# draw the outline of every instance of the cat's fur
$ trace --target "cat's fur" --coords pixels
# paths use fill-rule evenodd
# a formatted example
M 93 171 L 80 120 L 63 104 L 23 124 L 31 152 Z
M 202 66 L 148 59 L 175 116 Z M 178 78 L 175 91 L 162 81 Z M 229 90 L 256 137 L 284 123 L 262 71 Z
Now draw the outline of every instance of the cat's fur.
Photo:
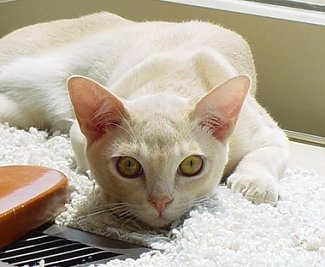
M 180 217 L 197 201 L 210 195 L 223 176 L 228 176 L 227 184 L 233 191 L 240 192 L 248 199 L 255 203 L 267 202 L 275 204 L 278 198 L 278 180 L 285 168 L 288 156 L 286 137 L 269 115 L 254 99 L 256 80 L 253 59 L 248 45 L 238 34 L 213 24 L 195 21 L 182 23 L 152 22 L 135 23 L 108 13 L 99 13 L 75 19 L 58 21 L 26 27 L 10 34 L 0 40 L 0 121 L 22 128 L 37 127 L 68 132 L 75 114 L 79 123 L 74 123 L 71 132 L 72 143 L 80 171 L 90 168 L 96 180 L 106 195 L 108 203 L 120 203 L 121 214 L 128 214 L 153 227 L 163 226 Z M 139 177 L 125 178 L 116 169 L 117 161 L 123 156 L 129 156 L 141 163 L 143 171 Z M 199 155 L 203 161 L 203 169 L 193 176 L 185 176 L 178 169 L 183 160 L 192 155 Z

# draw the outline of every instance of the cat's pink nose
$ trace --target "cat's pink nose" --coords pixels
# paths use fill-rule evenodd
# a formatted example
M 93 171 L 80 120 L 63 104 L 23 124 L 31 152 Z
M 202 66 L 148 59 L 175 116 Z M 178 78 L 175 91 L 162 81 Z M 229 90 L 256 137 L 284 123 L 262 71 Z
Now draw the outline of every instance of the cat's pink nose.
M 173 200 L 170 196 L 160 196 L 152 195 L 148 197 L 148 201 L 152 203 L 155 208 L 158 212 L 160 216 L 161 216 L 164 211 L 169 203 Z

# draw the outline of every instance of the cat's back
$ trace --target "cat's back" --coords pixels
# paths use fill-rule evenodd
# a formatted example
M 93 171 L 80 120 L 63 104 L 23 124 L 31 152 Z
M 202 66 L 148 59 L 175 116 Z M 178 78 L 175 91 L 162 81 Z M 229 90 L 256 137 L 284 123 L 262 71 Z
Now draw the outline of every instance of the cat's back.
M 113 44 L 115 42 L 118 47 L 115 51 L 120 50 L 121 56 L 119 56 L 119 61 L 115 68 L 116 72 L 111 82 L 115 82 L 116 77 L 120 77 L 131 68 L 136 66 L 142 62 L 160 55 L 171 58 L 176 58 L 182 54 L 194 54 L 200 50 L 205 49 L 222 56 L 239 74 L 248 74 L 252 80 L 252 84 L 251 93 L 255 92 L 256 77 L 253 56 L 249 46 L 243 37 L 235 32 L 218 25 L 207 22 L 197 21 L 190 21 L 178 23 L 176 22 L 163 22 L 158 21 L 154 22 L 141 22 L 123 25 L 122 27 L 116 28 L 108 33 L 101 32 L 97 35 L 102 35 L 100 42 L 104 42 Z M 171 60 L 170 64 L 174 63 Z
M 252 92 L 255 88 L 255 72 L 252 54 L 246 41 L 238 34 L 222 27 L 208 22 L 192 21 L 179 23 L 169 22 L 133 22 L 107 12 L 101 12 L 73 19 L 53 21 L 29 26 L 16 31 L 0 39 L 0 66 L 5 66 L 13 61 L 17 62 L 22 57 L 36 58 L 36 61 L 23 61 L 24 65 L 39 61 L 41 66 L 48 59 L 44 55 L 50 58 L 56 58 L 64 62 L 67 69 L 60 69 L 60 72 L 65 72 L 70 75 L 74 74 L 85 75 L 105 84 L 107 78 L 113 83 L 131 68 L 145 60 L 162 53 L 168 54 L 172 57 L 176 56 L 185 51 L 189 52 L 206 48 L 221 54 L 238 73 L 249 74 L 253 80 Z M 55 64 L 53 68 L 63 68 L 65 67 Z M 89 65 L 89 61 L 98 63 Z M 73 72 L 78 69 L 78 73 Z
M 134 57 L 134 61 L 140 60 L 145 57 L 165 51 L 175 53 L 207 47 L 215 50 L 224 55 L 237 70 L 242 73 L 250 69 L 250 75 L 254 78 L 255 71 L 252 66 L 254 65 L 251 52 L 249 47 L 245 40 L 238 34 L 215 24 L 198 21 L 191 21 L 179 23 L 169 22 L 133 22 L 108 12 L 100 12 L 77 18 L 60 20 L 36 24 L 19 29 L 7 35 L 0 39 L 0 65 L 4 65 L 15 59 L 22 57 L 32 57 L 46 54 L 61 48 L 69 48 L 73 49 L 76 44 L 78 46 L 83 42 L 82 48 L 91 49 L 96 53 L 96 45 L 101 42 L 114 43 L 116 47 L 120 47 L 122 42 L 125 49 L 129 48 L 130 52 Z
M 0 65 L 5 64 L 20 56 L 37 56 L 41 54 L 45 54 L 52 50 L 78 41 L 90 35 L 122 25 L 131 23 L 131 22 L 116 15 L 106 12 L 100 12 L 77 18 L 58 20 L 27 26 L 12 32 L 0 39 Z
M 190 21 L 188 22 L 179 23 L 180 31 L 174 31 L 175 39 L 179 39 L 181 49 L 195 49 L 206 48 L 211 49 L 223 55 L 228 62 L 234 67 L 239 74 L 248 74 L 252 80 L 252 85 L 251 92 L 254 93 L 256 84 L 256 76 L 253 56 L 250 47 L 244 38 L 239 34 L 231 30 L 225 28 L 219 25 L 200 21 Z M 174 25 L 171 23 L 169 32 L 173 32 Z

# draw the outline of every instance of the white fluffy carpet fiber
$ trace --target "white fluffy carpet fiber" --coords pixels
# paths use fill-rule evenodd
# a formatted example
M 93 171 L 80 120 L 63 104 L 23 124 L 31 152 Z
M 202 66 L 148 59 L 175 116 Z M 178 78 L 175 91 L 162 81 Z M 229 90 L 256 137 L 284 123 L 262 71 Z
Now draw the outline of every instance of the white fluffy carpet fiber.
M 86 217 L 88 207 L 100 206 L 101 198 L 95 196 L 96 188 L 90 178 L 76 173 L 69 138 L 58 134 L 50 136 L 46 133 L 32 128 L 28 131 L 18 130 L 7 125 L 0 124 L 0 165 L 27 164 L 48 166 L 59 170 L 66 174 L 69 180 L 71 189 L 71 203 L 67 205 L 67 210 L 57 218 L 57 223 L 64 224 L 105 235 L 115 234 L 119 239 L 146 244 L 156 249 L 151 252 L 145 253 L 138 259 L 116 260 L 108 262 L 106 266 L 156 266 L 196 266 L 202 267 L 225 266 L 229 267 L 240 266 L 287 266 L 298 267 L 325 266 L 325 178 L 310 170 L 299 169 L 286 171 L 285 175 L 281 181 L 281 199 L 276 208 L 268 205 L 253 205 L 237 194 L 232 193 L 226 188 L 222 186 L 216 189 L 217 198 L 192 209 L 186 219 L 169 233 L 162 232 L 158 234 L 147 232 L 135 231 L 133 227 L 121 229 L 108 222 L 110 216 L 100 219 L 95 216 Z M 99 213 L 98 216 L 106 216 Z

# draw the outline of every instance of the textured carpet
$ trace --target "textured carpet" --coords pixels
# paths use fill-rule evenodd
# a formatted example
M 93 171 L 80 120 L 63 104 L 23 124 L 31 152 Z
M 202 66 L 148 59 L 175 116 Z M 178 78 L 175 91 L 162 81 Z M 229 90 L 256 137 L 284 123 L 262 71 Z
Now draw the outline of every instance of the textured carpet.
M 137 260 L 130 259 L 123 261 L 116 260 L 109 262 L 106 266 L 202 266 L 290 266 L 294 267 L 317 266 L 325 266 L 325 177 L 310 170 L 299 169 L 287 170 L 280 182 L 281 188 L 281 199 L 276 208 L 268 205 L 252 205 L 239 195 L 232 193 L 226 188 L 222 186 L 216 188 L 216 197 L 194 208 L 181 220 L 173 225 L 172 229 L 165 229 L 158 232 L 142 229 L 138 225 L 130 223 L 124 224 L 119 221 L 107 211 L 96 186 L 90 177 L 76 173 L 69 138 L 56 133 L 51 136 L 44 132 L 32 128 L 28 131 L 19 130 L 0 123 L 0 165 L 29 164 L 48 166 L 59 170 L 66 174 L 70 182 L 71 194 L 71 203 L 67 205 L 67 210 L 57 218 L 57 223 L 62 224 L 131 242 L 146 245 L 156 249 L 149 253 L 145 253 Z

